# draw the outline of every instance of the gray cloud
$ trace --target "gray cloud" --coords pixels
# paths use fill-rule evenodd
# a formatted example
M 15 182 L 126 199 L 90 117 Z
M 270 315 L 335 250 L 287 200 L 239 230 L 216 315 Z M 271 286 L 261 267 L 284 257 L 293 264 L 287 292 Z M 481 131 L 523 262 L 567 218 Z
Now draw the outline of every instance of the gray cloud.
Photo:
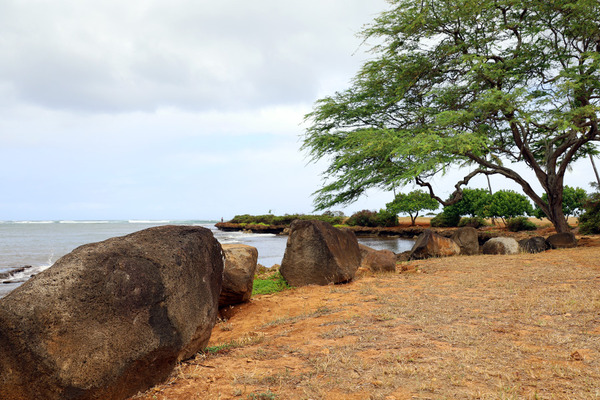
M 273 0 L 254 2 L 235 0 L 222 2 L 181 0 L 167 2 L 134 0 L 126 1 L 80 2 L 64 0 L 48 3 L 2 2 L 0 32 L 0 90 L 9 93 L 19 101 L 54 109 L 108 112 L 150 111 L 167 106 L 194 110 L 256 108 L 270 104 L 288 104 L 313 101 L 318 91 L 331 76 L 353 74 L 359 62 L 352 63 L 351 53 L 358 47 L 357 30 L 385 7 L 385 1 L 311 0 L 290 3 Z

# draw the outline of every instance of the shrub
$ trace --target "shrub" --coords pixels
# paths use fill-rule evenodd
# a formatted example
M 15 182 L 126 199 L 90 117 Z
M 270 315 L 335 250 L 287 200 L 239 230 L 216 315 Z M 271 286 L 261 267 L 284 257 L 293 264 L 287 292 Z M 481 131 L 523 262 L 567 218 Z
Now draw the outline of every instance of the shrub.
M 511 218 L 506 221 L 506 225 L 508 229 L 513 232 L 524 231 L 529 231 L 536 230 L 537 226 L 531 221 L 525 217 L 514 217 L 516 218 Z
M 398 225 L 398 219 L 396 214 L 392 212 L 385 210 L 381 210 L 378 212 L 367 210 L 363 210 L 353 214 L 346 222 L 347 225 L 352 226 L 375 227 L 389 227 Z
M 463 217 L 465 218 L 461 218 L 458 224 L 459 227 L 468 227 L 479 228 L 488 225 L 485 220 L 481 217 Z
M 459 225 L 460 219 L 460 215 L 448 212 L 445 210 L 439 214 L 435 217 L 431 219 L 430 223 L 432 227 L 455 227 Z
M 377 213 L 373 211 L 367 210 L 362 210 L 351 215 L 346 222 L 347 225 L 352 226 L 358 226 L 373 227 L 377 226 Z
M 585 206 L 585 212 L 580 216 L 579 221 L 579 229 L 580 233 L 585 234 L 600 234 L 600 193 L 596 193 L 591 195 L 587 202 Z

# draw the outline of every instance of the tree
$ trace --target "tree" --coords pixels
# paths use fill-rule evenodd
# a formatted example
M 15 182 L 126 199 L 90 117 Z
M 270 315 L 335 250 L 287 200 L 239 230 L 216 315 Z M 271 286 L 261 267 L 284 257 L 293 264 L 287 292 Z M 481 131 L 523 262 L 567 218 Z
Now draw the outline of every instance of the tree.
M 588 195 L 584 189 L 577 187 L 576 189 L 569 186 L 565 186 L 563 192 L 563 201 L 562 206 L 566 221 L 568 221 L 569 216 L 576 216 L 582 213 L 588 200 Z M 540 219 L 545 216 L 539 207 L 535 207 L 533 215 Z M 542 199 L 547 200 L 546 194 L 544 194 Z
M 315 161 L 325 159 L 330 161 L 323 187 L 316 192 L 316 209 L 353 202 L 371 187 L 387 190 L 412 183 L 427 188 L 433 198 L 446 205 L 459 200 L 464 186 L 475 176 L 496 174 L 516 182 L 550 220 L 558 232 L 569 231 L 562 208 L 564 176 L 571 163 L 596 151 L 600 94 L 600 2 L 593 0 L 528 1 L 524 0 L 389 0 L 390 9 L 382 13 L 361 33 L 366 40 L 374 40 L 373 57 L 363 65 L 348 89 L 318 100 L 312 112 L 305 116 L 309 126 L 303 138 L 303 147 Z M 449 202 L 437 197 L 431 178 L 462 165 L 472 165 L 473 169 L 458 182 Z M 520 165 L 532 170 L 547 197 L 543 199 L 520 172 Z
M 411 219 L 411 226 L 414 226 L 420 211 L 425 210 L 436 210 L 440 204 L 427 193 L 421 190 L 414 190 L 407 194 L 401 193 L 397 194 L 394 200 L 386 205 L 387 210 L 396 215 L 401 213 L 405 213 L 409 215 Z
M 533 214 L 533 208 L 527 197 L 512 190 L 501 190 L 496 192 L 492 195 L 488 210 L 488 216 L 496 218 L 501 218 L 506 226 L 506 220 L 521 216 Z
M 481 189 L 472 189 L 466 188 L 462 190 L 462 196 L 460 200 L 453 204 L 445 208 L 448 212 L 462 216 L 479 217 L 483 218 L 488 217 L 488 210 L 492 195 L 487 190 Z

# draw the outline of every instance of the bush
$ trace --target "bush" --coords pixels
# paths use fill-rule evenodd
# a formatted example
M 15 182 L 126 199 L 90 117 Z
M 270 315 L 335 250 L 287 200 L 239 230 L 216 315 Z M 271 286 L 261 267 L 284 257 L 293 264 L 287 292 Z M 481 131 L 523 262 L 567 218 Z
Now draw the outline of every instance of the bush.
M 494 193 L 491 197 L 491 202 L 489 206 L 489 216 L 503 219 L 503 221 L 507 219 L 513 219 L 525 215 L 533 215 L 533 207 L 526 196 L 511 190 L 501 190 Z
M 536 230 L 537 226 L 531 221 L 525 217 L 518 217 L 514 218 L 509 218 L 506 222 L 507 229 L 513 232 L 524 231 L 529 231 Z
M 295 219 L 308 220 L 318 220 L 327 222 L 333 225 L 342 223 L 344 218 L 343 214 L 338 212 L 327 212 L 321 215 L 286 214 L 283 216 L 276 216 L 271 214 L 254 216 L 249 214 L 237 215 L 231 220 L 228 222 L 237 224 L 272 225 L 280 225 L 289 226 Z
M 395 213 L 384 210 L 378 212 L 367 210 L 363 210 L 353 214 L 346 222 L 347 225 L 352 226 L 375 227 L 389 227 L 398 225 L 398 219 Z
M 457 227 L 461 219 L 460 215 L 444 211 L 430 220 L 431 227 Z
M 459 227 L 469 227 L 478 228 L 483 227 L 488 225 L 485 220 L 481 217 L 463 217 L 465 218 L 461 218 L 458 224 Z
M 591 195 L 587 202 L 585 206 L 585 212 L 580 216 L 579 221 L 579 230 L 581 234 L 600 234 L 600 193 L 596 193 Z

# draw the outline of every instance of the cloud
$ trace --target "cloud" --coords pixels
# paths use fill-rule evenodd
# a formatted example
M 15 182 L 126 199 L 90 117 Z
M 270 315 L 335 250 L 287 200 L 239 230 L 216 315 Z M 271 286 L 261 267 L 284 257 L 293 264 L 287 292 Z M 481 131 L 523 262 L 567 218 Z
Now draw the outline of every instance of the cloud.
M 302 2 L 283 3 L 275 0 L 256 2 L 232 0 L 222 2 L 182 0 L 167 2 L 146 0 L 87 2 L 62 0 L 54 2 L 4 2 L 0 28 L 0 87 L 19 101 L 51 109 L 93 112 L 153 112 L 160 108 L 171 107 L 196 111 L 254 109 L 274 104 L 283 105 L 312 102 L 320 88 L 335 76 L 352 74 L 358 64 L 348 62 L 359 41 L 354 35 L 363 23 L 368 22 L 374 13 L 382 10 L 384 2 L 306 0 Z

